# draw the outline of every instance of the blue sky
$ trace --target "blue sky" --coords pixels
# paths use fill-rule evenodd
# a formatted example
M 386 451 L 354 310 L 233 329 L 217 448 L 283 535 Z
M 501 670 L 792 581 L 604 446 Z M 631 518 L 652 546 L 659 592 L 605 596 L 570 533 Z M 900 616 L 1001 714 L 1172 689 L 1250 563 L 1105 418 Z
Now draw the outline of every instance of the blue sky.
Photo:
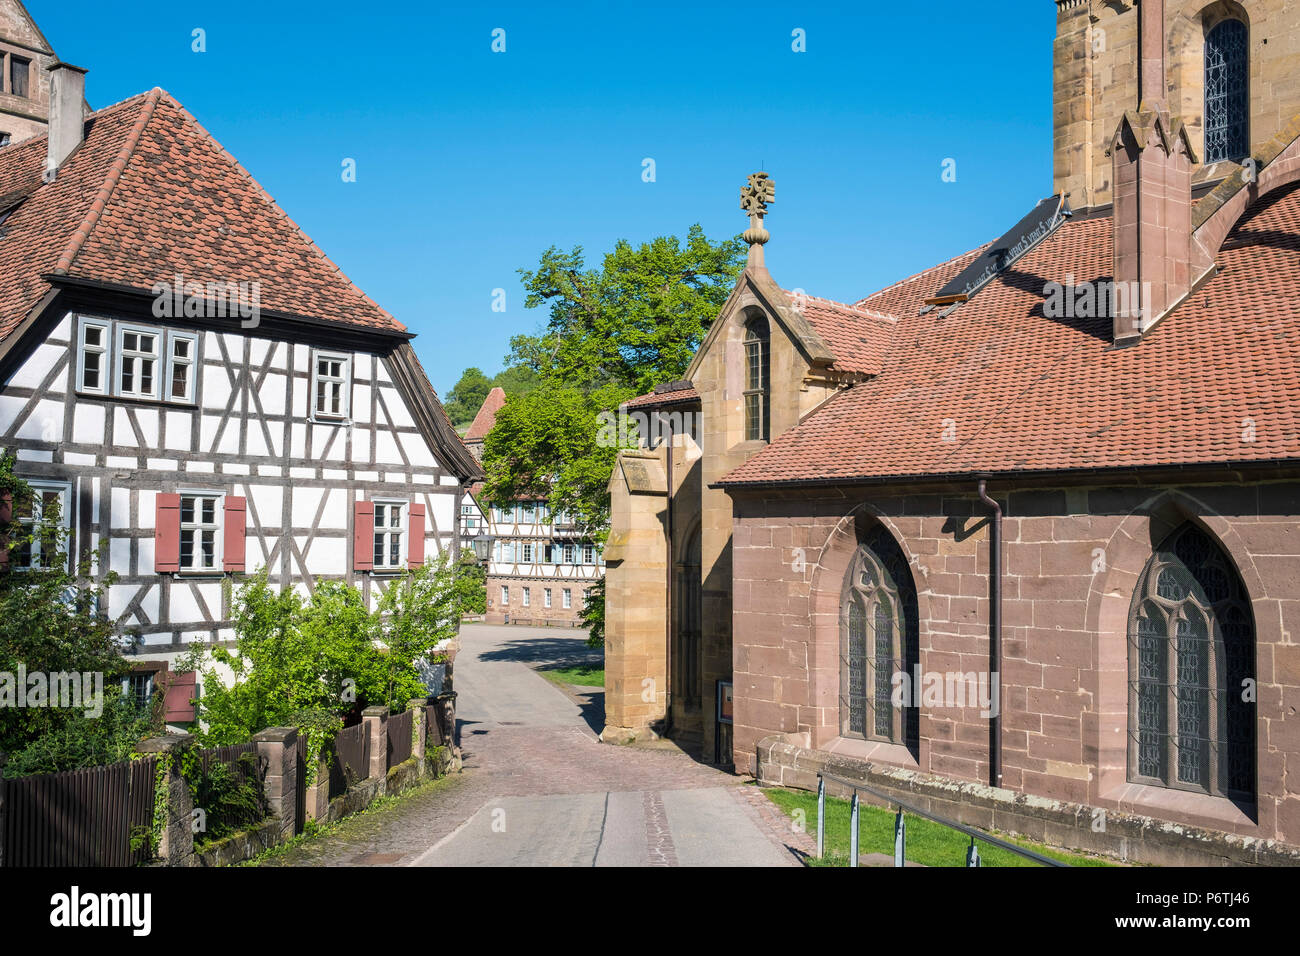
M 1001 234 L 1051 190 L 1051 52 L 1056 10 L 1047 0 L 1014 0 L 991 15 L 988 5 L 918 0 L 910 4 L 685 3 L 373 4 L 328 1 L 26 0 L 29 9 L 63 59 L 89 69 L 86 95 L 96 109 L 157 85 L 171 92 L 242 162 L 297 223 L 370 295 L 418 334 L 415 345 L 440 395 L 447 392 L 467 365 L 498 371 L 512 334 L 537 330 L 544 310 L 525 310 L 516 269 L 534 265 L 545 247 L 582 245 L 593 263 L 618 240 L 684 233 L 696 221 L 715 239 L 744 230 L 737 192 L 750 172 L 765 167 L 777 185 L 766 264 L 781 285 L 848 302 Z M 206 31 L 207 53 L 191 51 L 195 28 Z M 491 311 L 495 288 L 506 289 L 506 312 Z M 357 182 L 342 182 L 342 163 L 356 160 Z M 505 29 L 505 53 L 490 50 L 495 28 Z M 807 52 L 792 51 L 794 29 L 804 30 Z M 941 178 L 944 160 L 956 160 L 956 182 Z M 655 160 L 655 182 L 641 179 L 645 158 Z

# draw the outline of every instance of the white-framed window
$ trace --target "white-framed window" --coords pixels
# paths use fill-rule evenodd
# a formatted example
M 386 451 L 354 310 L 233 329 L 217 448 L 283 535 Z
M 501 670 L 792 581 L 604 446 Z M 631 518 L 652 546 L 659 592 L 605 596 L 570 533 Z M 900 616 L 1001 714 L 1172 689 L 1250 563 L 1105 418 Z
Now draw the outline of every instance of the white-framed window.
M 530 588 L 526 586 L 521 588 L 522 596 L 522 606 L 526 607 L 530 607 Z
M 406 564 L 405 537 L 406 501 L 374 501 L 374 558 L 373 565 L 375 570 L 392 570 L 404 568 Z
M 196 402 L 199 361 L 199 333 L 81 315 L 77 321 L 76 391 L 80 393 L 192 405 Z
M 180 572 L 214 572 L 221 568 L 223 493 L 207 491 L 180 491 L 180 531 L 179 568 Z
M 571 543 L 566 543 L 563 547 L 563 564 L 572 564 L 576 563 L 576 547 Z
M 71 485 L 67 483 L 28 481 L 33 493 L 32 499 L 15 505 L 13 517 L 21 525 L 24 541 L 10 554 L 15 568 L 36 568 L 51 567 L 60 549 L 67 547 L 65 531 L 70 527 L 69 508 Z
M 500 589 L 501 591 L 501 597 L 500 602 L 502 606 L 509 606 L 509 587 L 503 584 Z
M 524 542 L 522 546 L 523 552 L 522 559 L 523 563 L 531 563 L 533 559 L 533 544 L 530 542 Z
M 562 590 L 562 605 L 564 609 L 570 609 L 572 605 L 572 599 L 571 590 L 567 588 Z
M 115 394 L 124 397 L 156 400 L 159 396 L 159 375 L 161 330 L 151 328 L 117 323 L 116 340 L 117 365 Z
M 315 418 L 331 420 L 346 420 L 350 413 L 351 369 L 352 358 L 350 354 L 318 351 L 313 354 L 312 405 Z
M 193 403 L 195 391 L 196 359 L 198 352 L 198 338 L 195 333 L 170 330 L 168 334 L 168 357 L 167 390 L 166 398 L 170 401 Z
M 110 325 L 107 321 L 80 319 L 77 386 L 79 391 L 104 394 L 108 391 L 109 377 L 109 357 Z
M 532 524 L 535 520 L 535 506 L 531 503 L 522 505 L 522 523 L 527 524 Z
M 550 588 L 545 588 L 543 592 L 544 602 L 544 607 L 548 609 L 552 607 L 552 593 Z
M 594 553 L 594 545 L 590 543 L 585 543 L 582 547 L 582 563 L 590 565 L 594 563 L 595 554 Z

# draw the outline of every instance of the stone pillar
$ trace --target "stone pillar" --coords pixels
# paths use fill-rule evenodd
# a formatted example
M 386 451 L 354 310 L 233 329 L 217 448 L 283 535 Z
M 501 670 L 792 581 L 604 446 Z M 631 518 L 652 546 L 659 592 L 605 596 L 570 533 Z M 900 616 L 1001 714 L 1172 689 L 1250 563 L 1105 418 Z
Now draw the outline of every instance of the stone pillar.
M 372 706 L 363 710 L 362 719 L 369 739 L 370 755 L 368 778 L 379 779 L 381 793 L 385 791 L 384 784 L 388 768 L 387 763 L 387 737 L 386 724 L 390 709 L 384 706 Z
M 182 775 L 182 756 L 195 743 L 191 734 L 172 734 L 165 736 L 144 739 L 138 746 L 138 752 L 145 754 L 155 754 L 160 762 L 169 762 L 164 785 L 166 792 L 164 815 L 159 844 L 155 849 L 157 858 L 167 866 L 186 865 L 193 856 L 193 802 L 189 787 Z
M 457 741 L 456 727 L 455 704 L 457 694 L 453 692 L 445 692 L 435 699 L 439 721 L 439 727 L 443 742 L 454 756 L 459 756 L 459 747 Z
M 277 727 L 263 730 L 253 737 L 259 757 L 266 765 L 267 769 L 264 781 L 264 790 L 273 816 L 279 819 L 281 838 L 286 840 L 293 837 L 297 828 L 297 748 L 298 730 L 292 727 Z
M 639 737 L 656 736 L 651 726 L 660 723 L 666 714 L 667 670 L 666 616 L 667 612 L 667 552 L 666 531 L 667 481 L 662 449 L 621 451 L 611 478 L 611 528 L 605 551 L 606 622 L 605 725 L 600 737 L 604 742 L 623 743 Z
M 418 768 L 423 775 L 424 767 L 424 761 L 427 748 L 427 732 L 424 709 L 427 703 L 427 698 L 413 698 L 408 703 L 408 708 L 412 713 L 413 738 L 412 749 L 412 755 L 416 760 Z

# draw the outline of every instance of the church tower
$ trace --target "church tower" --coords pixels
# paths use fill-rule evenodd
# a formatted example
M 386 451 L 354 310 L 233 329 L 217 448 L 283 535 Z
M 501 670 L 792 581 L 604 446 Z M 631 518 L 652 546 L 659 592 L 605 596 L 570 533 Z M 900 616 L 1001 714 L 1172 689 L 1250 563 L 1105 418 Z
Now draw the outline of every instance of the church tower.
M 0 0 L 0 145 L 21 141 L 46 132 L 50 93 L 49 67 L 58 59 L 52 47 L 20 0 Z

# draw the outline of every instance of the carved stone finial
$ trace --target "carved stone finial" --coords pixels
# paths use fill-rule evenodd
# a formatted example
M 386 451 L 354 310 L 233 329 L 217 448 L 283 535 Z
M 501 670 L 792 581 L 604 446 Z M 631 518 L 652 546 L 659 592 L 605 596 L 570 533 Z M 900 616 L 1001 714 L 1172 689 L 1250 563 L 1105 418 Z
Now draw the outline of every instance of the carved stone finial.
M 770 240 L 770 234 L 762 225 L 769 204 L 774 202 L 774 183 L 766 172 L 761 171 L 749 175 L 747 184 L 740 189 L 741 198 L 740 207 L 750 218 L 750 227 L 741 236 L 749 246 L 749 265 L 756 268 L 763 268 L 762 246 Z

